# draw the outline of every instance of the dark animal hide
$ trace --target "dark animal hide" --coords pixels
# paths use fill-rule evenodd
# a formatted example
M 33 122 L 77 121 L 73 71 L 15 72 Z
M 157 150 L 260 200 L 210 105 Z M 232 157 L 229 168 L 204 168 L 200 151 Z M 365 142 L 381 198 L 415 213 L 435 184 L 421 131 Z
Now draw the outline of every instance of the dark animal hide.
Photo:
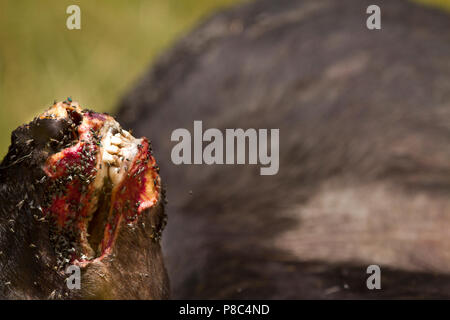
M 450 292 L 450 124 L 450 17 L 445 13 L 404 1 L 377 0 L 382 12 L 382 30 L 371 31 L 366 28 L 366 8 L 373 2 L 362 0 L 260 0 L 216 14 L 183 39 L 161 58 L 121 102 L 118 118 L 137 134 L 151 137 L 155 153 L 161 165 L 162 176 L 167 183 L 169 225 L 163 241 L 174 298 L 450 298 Z M 171 132 L 177 128 L 192 129 L 194 120 L 202 120 L 204 128 L 280 128 L 280 170 L 276 176 L 260 176 L 257 166 L 195 165 L 174 165 L 171 161 Z M 366 268 L 373 263 L 381 266 L 381 290 L 368 290 Z

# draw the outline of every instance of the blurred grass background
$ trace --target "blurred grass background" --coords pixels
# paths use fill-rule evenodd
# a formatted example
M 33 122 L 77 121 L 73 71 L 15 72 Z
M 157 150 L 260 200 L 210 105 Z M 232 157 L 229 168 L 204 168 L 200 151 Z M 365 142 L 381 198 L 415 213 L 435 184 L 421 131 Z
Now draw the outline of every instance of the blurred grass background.
M 99 111 L 111 112 L 120 97 L 151 64 L 152 59 L 205 16 L 217 10 L 242 0 L 135 0 L 131 1 L 115 0 L 0 0 L 0 157 L 3 157 L 10 142 L 10 132 L 19 125 L 32 119 L 35 115 L 51 105 L 54 99 L 62 100 L 70 95 L 84 107 L 89 107 Z M 81 30 L 67 30 L 66 25 L 66 8 L 73 3 L 81 7 Z M 450 9 L 450 0 L 414 0 L 424 3 Z
M 110 112 L 120 97 L 149 66 L 153 58 L 189 29 L 203 17 L 211 12 L 236 2 L 237 0 L 137 0 L 130 1 L 117 0 L 0 0 L 0 158 L 5 155 L 10 142 L 10 132 L 19 125 L 32 119 L 35 115 L 51 105 L 54 99 L 63 100 L 70 95 L 84 107 L 90 107 L 99 111 Z M 81 7 L 81 30 L 67 30 L 66 25 L 66 8 L 73 3 Z

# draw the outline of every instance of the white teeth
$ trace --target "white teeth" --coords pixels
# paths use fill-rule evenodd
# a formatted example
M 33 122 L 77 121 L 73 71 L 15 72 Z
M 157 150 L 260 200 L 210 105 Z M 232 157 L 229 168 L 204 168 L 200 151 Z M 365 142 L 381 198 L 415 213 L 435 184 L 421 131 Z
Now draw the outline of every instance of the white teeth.
M 117 134 L 111 138 L 111 144 L 118 146 L 122 146 L 122 139 Z
M 117 155 L 119 152 L 119 148 L 117 146 L 113 145 L 107 145 L 109 146 L 105 146 L 105 150 L 109 153 L 115 155 Z
M 118 164 L 117 163 L 117 156 L 115 156 L 111 154 L 108 152 L 104 152 L 103 155 L 102 160 L 106 163 L 112 165 Z
M 141 143 L 141 139 L 135 139 L 128 131 L 120 129 L 120 125 L 114 121 L 105 126 L 104 129 L 102 144 L 102 162 L 105 164 L 101 170 L 103 176 L 109 176 L 109 177 L 114 185 L 118 185 L 124 178 L 131 161 L 133 160 L 138 152 L 137 145 Z M 115 134 L 112 132 L 118 132 Z M 102 177 L 101 181 L 103 181 Z
M 132 138 L 131 134 L 127 131 L 122 129 L 121 132 L 122 135 L 127 138 Z
M 114 186 L 120 183 L 122 176 L 120 174 L 120 169 L 118 168 L 110 168 L 109 171 L 109 176 Z

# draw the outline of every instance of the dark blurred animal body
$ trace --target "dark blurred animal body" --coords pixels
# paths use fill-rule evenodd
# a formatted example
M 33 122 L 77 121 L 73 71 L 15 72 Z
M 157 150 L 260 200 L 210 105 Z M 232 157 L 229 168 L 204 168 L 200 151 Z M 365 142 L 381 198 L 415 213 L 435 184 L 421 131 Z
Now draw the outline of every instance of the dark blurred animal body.
M 167 183 L 169 204 L 169 225 L 163 241 L 174 298 L 450 298 L 450 33 L 450 18 L 448 14 L 405 1 L 376 1 L 381 8 L 382 30 L 368 30 L 366 25 L 368 1 L 350 0 L 284 0 L 278 1 L 260 0 L 214 15 L 167 52 L 122 101 L 118 118 L 139 135 L 152 136 L 154 150 L 160 161 L 162 175 Z M 194 120 L 201 120 L 208 128 L 280 128 L 280 167 L 277 176 L 261 176 L 255 166 L 174 165 L 170 160 L 172 131 L 178 128 L 191 129 Z M 368 290 L 366 268 L 372 264 L 381 266 L 381 290 Z

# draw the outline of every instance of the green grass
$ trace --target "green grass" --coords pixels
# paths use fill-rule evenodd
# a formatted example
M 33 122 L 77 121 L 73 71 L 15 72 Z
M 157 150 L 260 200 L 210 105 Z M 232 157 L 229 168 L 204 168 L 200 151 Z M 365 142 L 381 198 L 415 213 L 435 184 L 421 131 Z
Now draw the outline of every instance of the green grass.
M 450 10 L 450 0 L 414 0 L 415 2 L 427 4 L 428 5 L 437 7 L 442 8 L 448 10 Z
M 19 125 L 30 120 L 39 112 L 51 105 L 54 99 L 62 100 L 70 95 L 84 106 L 107 112 L 112 110 L 120 97 L 147 68 L 154 57 L 206 15 L 219 8 L 237 2 L 237 0 L 136 0 L 129 1 L 118 0 L 0 0 L 0 158 L 4 155 L 10 142 L 10 132 Z M 75 3 L 81 7 L 81 30 L 67 30 L 66 25 L 66 7 Z
M 199 19 L 215 10 L 240 0 L 49 0 L 42 1 L 30 0 L 0 0 L 0 158 L 5 154 L 10 141 L 10 132 L 19 125 L 30 120 L 37 114 L 50 105 L 54 99 L 61 100 L 70 95 L 84 106 L 93 108 L 100 111 L 111 111 L 120 97 L 147 68 L 155 56 L 170 45 L 173 41 L 191 28 Z M 69 31 L 66 27 L 66 7 L 75 3 L 81 7 L 82 30 Z M 420 1 L 450 9 L 450 0 L 420 0 Z

